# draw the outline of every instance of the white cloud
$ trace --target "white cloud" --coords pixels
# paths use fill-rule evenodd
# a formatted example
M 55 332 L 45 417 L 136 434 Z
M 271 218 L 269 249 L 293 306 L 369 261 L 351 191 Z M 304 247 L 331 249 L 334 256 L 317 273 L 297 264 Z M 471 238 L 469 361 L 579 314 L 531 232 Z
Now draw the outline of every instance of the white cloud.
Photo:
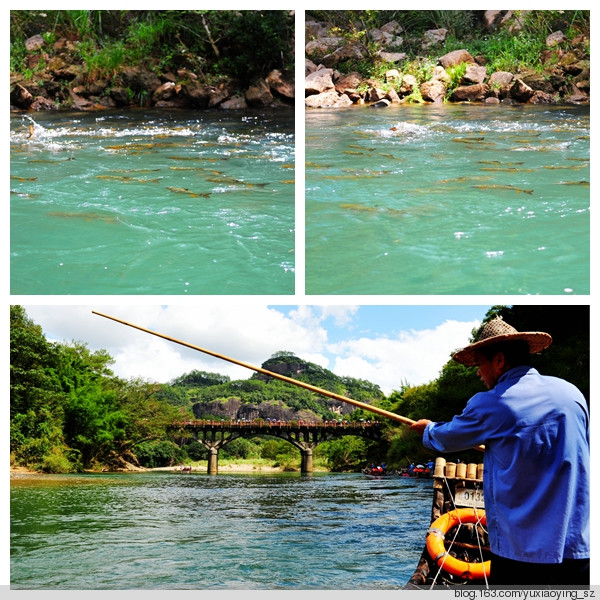
M 395 389 L 399 389 L 403 383 L 417 385 L 429 382 L 436 378 L 444 364 L 450 359 L 452 352 L 458 348 L 468 344 L 472 329 L 478 325 L 479 321 L 463 322 L 448 320 L 433 329 L 402 331 L 394 337 L 380 337 L 353 339 L 329 345 L 328 350 L 337 356 L 332 370 L 337 374 L 345 374 L 377 383 L 387 395 Z

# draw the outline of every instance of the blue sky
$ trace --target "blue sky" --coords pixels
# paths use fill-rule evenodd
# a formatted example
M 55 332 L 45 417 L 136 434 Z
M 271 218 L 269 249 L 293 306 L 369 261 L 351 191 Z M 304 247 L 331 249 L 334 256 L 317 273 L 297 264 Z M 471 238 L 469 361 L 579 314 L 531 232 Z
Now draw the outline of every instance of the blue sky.
M 347 336 L 349 332 L 358 333 L 362 335 L 389 335 L 396 331 L 413 329 L 417 330 L 434 328 L 449 319 L 463 321 L 482 320 L 490 306 L 486 305 L 464 306 L 412 305 L 403 306 L 387 305 L 374 306 L 368 305 L 361 305 L 351 323 L 339 323 L 333 314 L 321 323 L 327 328 L 331 341 L 336 341 Z M 297 307 L 273 306 L 284 314 L 288 315 Z

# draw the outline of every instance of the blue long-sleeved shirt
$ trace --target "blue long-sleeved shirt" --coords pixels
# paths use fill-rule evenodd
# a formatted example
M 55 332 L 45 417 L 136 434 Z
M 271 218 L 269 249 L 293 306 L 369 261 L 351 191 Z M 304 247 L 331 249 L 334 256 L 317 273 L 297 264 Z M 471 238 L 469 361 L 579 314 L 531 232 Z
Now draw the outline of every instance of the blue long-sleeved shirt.
M 559 563 L 565 558 L 590 558 L 590 531 L 589 526 L 590 496 L 589 414 L 585 398 L 575 386 L 561 379 L 541 375 L 532 367 L 515 367 L 501 376 L 495 388 L 475 395 L 469 400 L 462 414 L 453 418 L 450 422 L 430 423 L 424 431 L 423 442 L 425 446 L 439 452 L 457 452 L 482 444 L 486 446 L 484 458 L 484 497 L 491 551 L 499 556 L 520 561 L 540 563 Z

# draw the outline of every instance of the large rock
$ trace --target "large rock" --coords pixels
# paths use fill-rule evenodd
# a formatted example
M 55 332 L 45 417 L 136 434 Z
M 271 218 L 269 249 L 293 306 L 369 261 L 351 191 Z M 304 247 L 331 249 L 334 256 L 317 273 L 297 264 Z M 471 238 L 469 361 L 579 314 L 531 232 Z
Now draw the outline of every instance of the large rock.
M 258 107 L 264 107 L 270 105 L 274 99 L 269 86 L 266 81 L 262 79 L 258 79 L 245 91 L 245 99 L 249 106 Z
M 347 94 L 350 96 L 357 93 L 356 90 L 360 86 L 364 79 L 358 72 L 352 72 L 347 74 L 341 74 L 336 80 L 334 86 L 338 94 Z
M 305 96 L 308 96 L 316 94 L 321 94 L 327 91 L 334 90 L 335 87 L 332 79 L 333 73 L 333 69 L 329 68 L 323 68 L 325 69 L 320 69 L 308 75 L 305 79 Z
M 314 21 L 305 21 L 305 39 L 325 37 L 327 36 L 327 31 L 326 26 L 322 23 Z
M 510 89 L 510 97 L 515 100 L 519 102 L 527 102 L 533 96 L 534 90 L 520 79 L 516 79 Z
M 311 95 L 305 98 L 305 106 L 308 108 L 336 108 L 350 106 L 353 104 L 351 99 L 345 94 L 339 96 L 335 90 L 329 90 L 319 94 Z
M 25 47 L 28 52 L 34 52 L 40 49 L 44 46 L 45 42 L 44 38 L 39 33 L 25 40 Z
M 466 69 L 465 73 L 460 83 L 471 84 L 476 84 L 483 83 L 487 75 L 487 71 L 486 67 L 474 64 L 469 64 Z
M 557 31 L 547 36 L 546 41 L 546 46 L 551 47 L 561 43 L 567 39 L 562 31 Z
M 355 43 L 353 44 L 348 44 L 338 48 L 333 52 L 324 56 L 322 59 L 322 64 L 329 68 L 333 68 L 341 62 L 346 60 L 359 61 L 363 60 L 367 53 L 366 47 L 362 44 Z
M 422 83 L 420 87 L 421 94 L 424 100 L 435 103 L 443 103 L 446 92 L 446 85 L 440 80 L 431 79 L 431 80 Z
M 482 83 L 468 86 L 460 86 L 453 91 L 450 100 L 457 102 L 480 102 L 484 101 L 490 90 L 488 84 Z
M 287 100 L 294 100 L 295 96 L 295 84 L 293 76 L 276 69 L 268 74 L 265 80 L 273 93 Z
M 10 97 L 10 103 L 15 106 L 22 109 L 28 109 L 34 101 L 34 97 L 29 91 L 29 90 L 20 84 L 16 84 L 11 92 Z
M 488 80 L 488 84 L 493 95 L 498 98 L 506 98 L 509 94 L 510 86 L 514 78 L 513 73 L 502 71 L 497 71 L 492 74 Z
M 439 58 L 439 63 L 445 68 L 457 66 L 463 63 L 475 63 L 474 59 L 470 53 L 465 49 L 460 49 L 448 53 Z
M 431 30 L 426 31 L 423 35 L 424 40 L 422 44 L 424 48 L 429 48 L 435 45 L 444 43 L 448 32 L 448 30 L 444 28 L 439 29 Z
M 207 108 L 212 94 L 211 88 L 196 81 L 192 81 L 181 85 L 181 92 L 191 108 Z
M 243 96 L 235 96 L 219 104 L 219 108 L 225 110 L 243 110 L 248 108 L 248 104 Z
M 403 76 L 401 84 L 399 90 L 398 90 L 400 94 L 405 95 L 411 94 L 418 82 L 415 76 L 408 74 Z
M 328 54 L 344 44 L 345 42 L 344 38 L 340 37 L 322 37 L 308 42 L 305 47 L 305 53 L 309 56 L 314 54 L 323 55 Z

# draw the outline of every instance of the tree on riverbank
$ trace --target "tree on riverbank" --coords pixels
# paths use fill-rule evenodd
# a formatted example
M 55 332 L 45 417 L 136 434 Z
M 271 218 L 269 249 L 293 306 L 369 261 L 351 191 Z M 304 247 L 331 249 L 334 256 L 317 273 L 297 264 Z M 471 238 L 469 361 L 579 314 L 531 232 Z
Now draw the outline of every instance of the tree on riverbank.
M 291 93 L 283 73 L 294 73 L 294 14 L 289 11 L 172 10 L 160 11 L 105 10 L 17 11 L 10 12 L 11 103 L 21 108 L 46 109 L 73 106 L 87 109 L 95 103 L 106 107 L 131 105 L 150 106 L 158 102 L 174 104 L 176 99 L 182 104 L 186 89 L 188 104 L 203 103 L 208 88 L 214 88 L 212 96 L 216 106 L 247 89 L 254 89 L 247 102 L 267 102 L 270 87 L 255 83 L 271 76 L 273 90 L 280 90 L 284 99 Z M 84 100 L 93 101 L 89 106 Z

